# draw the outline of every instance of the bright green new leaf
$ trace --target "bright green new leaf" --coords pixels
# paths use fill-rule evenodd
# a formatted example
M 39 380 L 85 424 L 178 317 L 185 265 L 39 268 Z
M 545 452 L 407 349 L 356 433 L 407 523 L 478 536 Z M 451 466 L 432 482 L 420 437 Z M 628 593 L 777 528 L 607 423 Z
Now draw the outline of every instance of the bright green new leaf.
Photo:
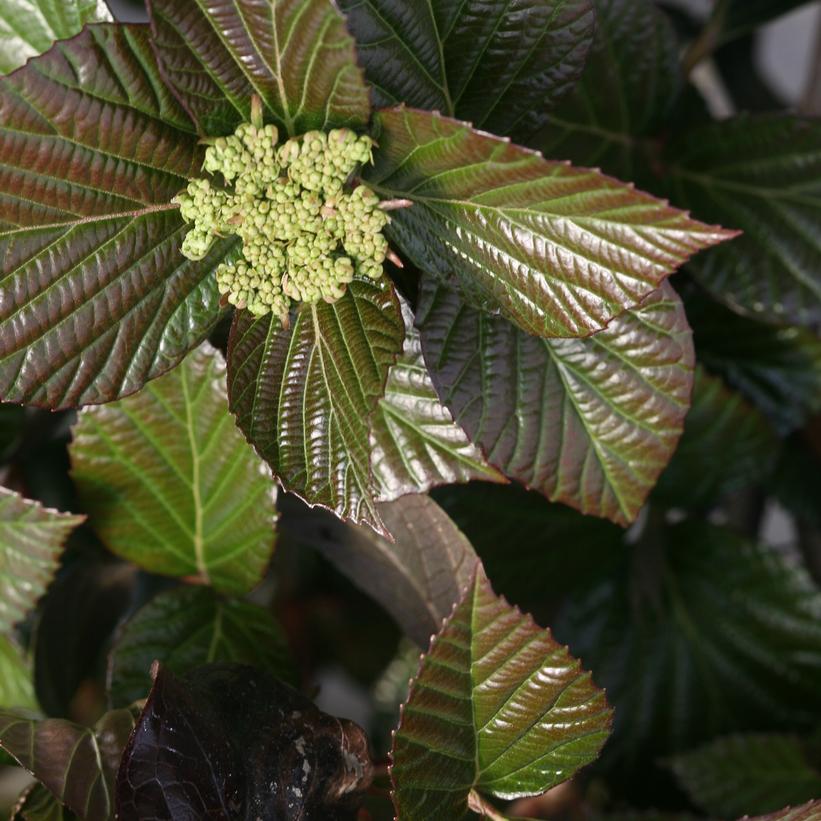
M 104 0 L 0 0 L 0 74 L 5 74 L 21 66 L 31 57 L 47 51 L 55 40 L 66 39 L 78 34 L 86 23 L 111 21 L 111 16 Z
M 267 467 L 244 440 L 228 410 L 224 363 L 219 352 L 206 343 L 188 356 L 179 368 L 150 384 L 141 393 L 109 405 L 87 408 L 80 413 L 70 449 L 73 476 L 94 528 L 113 552 L 151 571 L 176 576 L 192 576 L 224 592 L 244 593 L 260 581 L 273 549 L 276 489 Z
M 7 634 L 15 624 L 23 620 L 45 591 L 56 573 L 63 544 L 73 529 L 83 522 L 85 517 L 66 514 L 45 508 L 37 502 L 25 499 L 15 492 L 0 487 L 0 634 Z
M 572 776 L 578 769 L 595 759 L 609 732 L 611 713 L 602 691 L 596 688 L 575 659 L 544 630 L 494 594 L 481 566 L 422 661 L 394 737 L 391 772 L 397 817 L 411 821 L 441 818 L 453 821 L 469 817 L 468 800 L 472 790 L 506 799 L 541 793 Z
M 427 112 L 398 108 L 377 112 L 375 126 L 379 146 L 373 167 L 365 170 L 366 181 L 384 198 L 409 198 L 414 205 L 393 212 L 386 234 L 420 269 L 456 286 L 470 304 L 501 315 L 533 335 L 548 337 L 582 337 L 602 329 L 614 317 L 639 304 L 696 251 L 730 238 L 731 233 L 699 223 L 663 202 L 596 171 L 573 168 L 474 129 L 470 125 Z

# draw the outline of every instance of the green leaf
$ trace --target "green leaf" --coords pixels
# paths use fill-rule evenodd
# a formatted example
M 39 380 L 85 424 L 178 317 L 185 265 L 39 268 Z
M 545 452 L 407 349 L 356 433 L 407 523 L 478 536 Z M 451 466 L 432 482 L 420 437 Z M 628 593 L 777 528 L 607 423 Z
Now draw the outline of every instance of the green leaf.
M 148 0 L 154 45 L 165 79 L 205 136 L 231 133 L 240 122 L 249 121 L 252 94 L 262 98 L 267 118 L 292 136 L 314 129 L 326 130 L 333 127 L 365 128 L 370 116 L 369 92 L 357 63 L 354 42 L 346 30 L 344 20 L 331 0 L 197 0 L 184 4 L 175 0 Z
M 802 6 L 808 4 L 809 0 L 730 0 L 721 31 L 721 42 L 725 43 L 752 32 L 757 28 Z
M 394 534 L 394 543 L 366 528 L 349 525 L 320 510 L 291 506 L 283 516 L 282 531 L 299 544 L 315 548 L 342 573 L 377 601 L 390 613 L 406 634 L 422 647 L 427 647 L 431 636 L 441 628 L 443 620 L 451 613 L 465 586 L 472 580 L 478 559 L 469 542 L 437 504 L 425 495 L 409 495 L 392 502 L 378 505 L 377 509 L 387 529 Z
M 693 802 L 707 813 L 719 817 L 735 817 L 745 814 L 773 812 L 785 806 L 801 804 L 821 794 L 821 772 L 810 764 L 807 753 L 799 739 L 790 735 L 757 734 L 732 736 L 719 739 L 699 749 L 674 756 L 670 763 L 679 781 Z
M 789 115 L 775 114 L 737 117 L 683 133 L 668 150 L 668 175 L 677 203 L 690 207 L 701 219 L 717 220 L 745 232 L 739 239 L 694 261 L 692 271 L 701 284 L 737 312 L 773 322 L 799 324 L 818 330 L 821 326 L 821 189 L 821 122 Z
M 13 811 L 11 821 L 75 821 L 76 816 L 60 803 L 48 789 L 38 782 L 36 782 L 24 791 Z
M 55 575 L 64 543 L 73 529 L 83 522 L 85 517 L 66 514 L 43 507 L 38 502 L 25 499 L 15 492 L 0 487 L 0 635 L 8 634 L 13 626 L 24 619 L 43 594 Z
M 796 808 L 787 808 L 778 812 L 765 816 L 760 816 L 749 820 L 752 821 L 821 821 L 821 801 L 812 801 Z
M 106 713 L 93 729 L 60 719 L 37 720 L 6 711 L 0 711 L 0 746 L 9 753 L 59 800 L 84 821 L 106 821 L 113 818 L 113 786 L 123 750 L 135 724 L 135 715 L 129 708 Z
M 159 594 L 125 624 L 110 655 L 108 679 L 110 699 L 113 705 L 125 705 L 146 697 L 151 687 L 150 669 L 154 660 L 160 660 L 166 668 L 177 674 L 187 673 L 197 667 L 216 661 L 230 661 L 255 665 L 281 679 L 293 681 L 294 673 L 283 632 L 266 609 L 240 600 L 223 599 L 208 588 L 184 587 Z
M 637 760 L 650 761 L 729 732 L 814 726 L 821 709 L 821 593 L 798 562 L 778 549 L 750 543 L 731 532 L 696 520 L 656 531 L 651 528 L 623 553 L 621 567 L 574 595 L 555 624 L 555 632 L 591 670 L 615 707 L 614 734 L 605 754 L 608 763 L 635 777 Z
M 178 251 L 186 229 L 171 199 L 198 172 L 203 156 L 189 119 L 162 84 L 144 27 L 102 24 L 92 26 L 0 81 L 0 337 L 0 396 L 3 400 L 58 408 L 108 401 L 133 392 L 174 365 L 209 332 L 219 317 L 218 295 L 213 269 L 234 246 L 221 241 L 203 263 L 191 263 Z
M 228 379 L 231 407 L 244 434 L 273 469 L 284 488 L 311 504 L 326 507 L 341 517 L 384 531 L 374 500 L 377 491 L 370 470 L 369 420 L 385 390 L 388 371 L 402 346 L 405 332 L 399 301 L 391 283 L 385 278 L 378 281 L 353 281 L 342 299 L 333 304 L 305 305 L 293 313 L 289 330 L 271 317 L 255 318 L 245 311 L 237 311 L 229 339 Z
M 624 525 L 633 520 L 673 452 L 682 429 L 692 383 L 693 350 L 682 304 L 669 285 L 654 293 L 641 308 L 622 314 L 606 330 L 586 339 L 547 340 L 525 335 L 507 322 L 465 306 L 454 293 L 425 278 L 416 320 L 421 330 L 423 350 L 440 396 L 472 440 L 481 446 L 489 461 L 509 476 L 555 500 Z
M 20 650 L 12 640 L 5 636 L 0 636 L 0 706 L 7 708 L 23 708 L 36 710 L 38 706 L 34 691 L 30 666 Z
M 452 415 L 439 398 L 422 354 L 419 332 L 413 325 L 413 316 L 406 302 L 401 300 L 406 332 L 402 353 L 390 369 L 384 397 L 380 399 L 371 430 L 371 469 L 380 488 L 379 501 L 390 501 L 406 494 L 424 492 L 436 486 L 478 479 L 500 482 L 506 481 L 503 475 L 489 465 L 479 449 L 471 443 L 463 429 L 453 421 Z
M 228 410 L 224 363 L 219 352 L 206 343 L 189 355 L 178 369 L 156 381 L 135 396 L 103 406 L 86 408 L 79 415 L 70 449 L 73 476 L 94 528 L 113 552 L 153 572 L 176 576 L 194 576 L 224 592 L 243 593 L 260 581 L 273 549 L 276 490 L 267 468 L 244 441 Z
M 765 478 L 772 467 L 778 451 L 779 440 L 764 416 L 744 400 L 740 394 L 728 389 L 719 378 L 711 376 L 699 366 L 696 376 L 691 408 L 686 418 L 683 436 L 668 467 L 661 476 L 654 497 L 674 507 L 715 505 L 723 495 L 749 486 Z
M 711 371 L 718 374 L 764 413 L 782 435 L 803 426 L 807 419 L 821 410 L 821 340 L 805 328 L 790 326 L 773 326 L 739 316 L 711 299 L 688 295 L 685 299 L 688 319 L 693 329 L 698 359 Z
M 727 232 L 692 221 L 685 214 L 648 195 L 597 172 L 573 168 L 474 129 L 467 124 L 422 111 L 400 108 L 376 113 L 376 130 L 379 147 L 373 168 L 367 170 L 368 183 L 384 198 L 410 198 L 414 206 L 394 211 L 387 234 L 420 269 L 457 285 L 470 304 L 500 314 L 531 334 L 552 337 L 585 336 L 601 329 L 614 317 L 645 299 L 663 280 L 696 251 L 730 237 Z
M 544 630 L 494 594 L 480 566 L 454 611 L 424 657 L 394 737 L 391 772 L 397 817 L 413 821 L 438 817 L 456 820 L 468 817 L 468 795 L 472 789 L 506 799 L 541 793 L 572 776 L 579 768 L 595 759 L 609 732 L 611 713 L 602 691 L 597 689 L 575 659 Z
M 634 181 L 643 166 L 641 139 L 649 135 L 670 110 L 676 99 L 681 83 L 679 46 L 675 32 L 667 17 L 652 0 L 595 0 L 597 24 L 595 40 L 580 81 L 569 96 L 550 113 L 548 123 L 527 142 L 548 157 L 568 160 L 585 167 L 601 167 L 605 172 Z
M 55 40 L 66 39 L 78 34 L 86 23 L 108 21 L 112 19 L 104 0 L 1 0 L 0 5 L 0 74 L 6 74 L 24 64 L 29 58 L 47 51 Z
M 528 132 L 545 120 L 552 103 L 569 91 L 580 75 L 593 37 L 595 18 L 590 0 L 521 0 L 513 6 L 502 0 L 439 0 L 435 3 L 418 0 L 341 0 L 340 6 L 347 15 L 348 24 L 357 41 L 359 55 L 374 90 L 376 104 L 385 106 L 402 103 L 455 116 L 495 133 Z

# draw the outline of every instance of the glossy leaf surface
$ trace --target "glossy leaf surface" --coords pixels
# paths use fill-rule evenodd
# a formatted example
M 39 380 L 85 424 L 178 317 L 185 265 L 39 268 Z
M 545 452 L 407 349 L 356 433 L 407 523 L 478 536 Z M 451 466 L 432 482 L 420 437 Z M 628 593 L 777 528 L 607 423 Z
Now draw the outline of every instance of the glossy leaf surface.
M 569 96 L 550 113 L 546 125 L 527 142 L 551 159 L 565 159 L 586 167 L 595 167 L 626 180 L 634 180 L 641 167 L 640 142 L 667 114 L 676 98 L 681 82 L 676 34 L 667 17 L 652 0 L 594 0 L 597 21 L 595 40 L 580 81 Z
M 224 592 L 246 592 L 261 579 L 274 544 L 276 486 L 266 466 L 244 440 L 228 410 L 225 365 L 219 352 L 206 343 L 196 350 L 177 369 L 151 384 L 139 394 L 114 403 L 82 410 L 75 428 L 71 452 L 74 478 L 96 531 L 114 552 L 148 570 L 174 576 L 194 576 Z
M 0 634 L 8 634 L 13 625 L 23 620 L 43 594 L 55 575 L 64 543 L 73 529 L 84 520 L 84 516 L 74 516 L 45 508 L 36 501 L 28 500 L 11 490 L 0 488 Z
M 367 169 L 368 181 L 383 198 L 411 198 L 414 206 L 393 212 L 387 235 L 421 269 L 457 286 L 469 303 L 499 313 L 526 331 L 544 337 L 586 336 L 604 327 L 612 318 L 640 302 L 693 253 L 729 237 L 720 229 L 703 225 L 661 201 L 592 170 L 575 169 L 471 128 L 464 123 L 414 109 L 397 108 L 378 112 L 374 122 L 380 149 L 375 153 L 375 167 Z
M 339 2 L 357 42 L 359 56 L 374 90 L 376 104 L 386 106 L 402 103 L 455 116 L 499 135 L 531 130 L 545 119 L 552 103 L 569 91 L 581 73 L 593 37 L 594 15 L 590 0 L 516 0 L 511 4 L 498 0 L 446 0 L 433 3 L 420 0 L 343 0 Z
M 821 326 L 821 244 L 818 215 L 821 210 L 821 122 L 788 115 L 741 116 L 682 134 L 670 149 L 667 159 L 674 200 L 680 205 L 690 207 L 700 219 L 713 220 L 745 232 L 740 238 L 695 260 L 692 270 L 702 285 L 736 311 L 768 321 L 805 325 L 817 331 Z
M 674 507 L 683 507 L 715 504 L 725 494 L 749 486 L 766 477 L 778 452 L 778 439 L 765 417 L 738 393 L 727 388 L 720 378 L 709 375 L 700 366 L 697 370 L 691 407 L 685 420 L 684 433 L 669 465 L 662 475 L 654 495 Z
M 171 368 L 206 335 L 219 317 L 218 294 L 212 271 L 230 250 L 231 243 L 219 242 L 203 263 L 191 263 L 178 250 L 186 229 L 170 200 L 200 168 L 202 156 L 189 118 L 163 87 L 144 27 L 102 24 L 84 30 L 0 81 L 0 396 L 4 400 L 58 408 L 112 400 L 139 389 L 145 382 Z
M 30 666 L 19 647 L 8 636 L 0 636 L 0 704 L 4 708 L 16 708 L 37 709 L 37 702 L 35 697 Z
M 237 312 L 231 331 L 228 356 L 228 382 L 231 407 L 244 434 L 272 468 L 285 489 L 303 497 L 309 504 L 326 507 L 342 517 L 383 530 L 373 499 L 376 492 L 370 469 L 369 421 L 384 393 L 389 369 L 402 347 L 405 332 L 399 302 L 391 284 L 385 279 L 378 281 L 353 281 L 344 297 L 333 304 L 305 305 L 293 314 L 288 331 L 269 315 L 258 319 L 243 310 Z
M 0 711 L 0 746 L 8 752 L 83 821 L 105 821 L 113 818 L 113 786 L 122 753 L 134 725 L 134 715 L 129 708 L 106 713 L 93 729 L 59 719 L 31 719 L 6 711 Z
M 409 819 L 445 818 L 457 820 L 468 817 L 468 794 L 473 788 L 504 799 L 537 794 L 568 778 L 581 767 L 595 759 L 609 732 L 611 713 L 602 691 L 597 689 L 575 659 L 544 630 L 494 594 L 481 567 L 452 614 L 424 657 L 394 738 L 391 773 L 397 816 Z
M 417 319 L 421 329 L 423 350 L 439 394 L 473 441 L 481 446 L 490 463 L 527 486 L 581 510 L 625 524 L 633 520 L 676 446 L 686 413 L 692 381 L 693 353 L 689 330 L 680 300 L 669 285 L 655 293 L 641 308 L 623 314 L 604 331 L 586 339 L 547 340 L 525 335 L 507 322 L 467 307 L 453 292 L 425 278 Z
M 69 38 L 79 33 L 85 23 L 111 21 L 111 16 L 104 0 L 1 0 L 0 5 L 0 74 L 6 74 L 24 64 L 29 58 L 47 51 L 56 40 Z
M 162 667 L 155 675 L 154 687 L 123 757 L 117 784 L 118 818 L 208 818 L 217 821 L 247 821 L 294 818 L 353 821 L 364 790 L 370 783 L 372 771 L 365 734 L 356 724 L 323 713 L 301 694 L 261 672 L 245 666 L 224 664 L 204 666 L 187 678 L 178 679 Z
M 310 546 L 317 550 L 342 573 L 381 604 L 412 639 L 422 647 L 427 647 L 431 636 L 439 630 L 474 573 L 478 559 L 469 542 L 437 504 L 425 495 L 409 495 L 392 502 L 378 505 L 379 514 L 396 541 L 392 543 L 367 528 L 348 525 L 321 511 L 289 505 L 283 518 L 284 533 L 298 543 Z
M 150 0 L 149 6 L 154 44 L 164 77 L 197 124 L 201 133 L 210 136 L 231 133 L 240 122 L 250 121 L 250 101 L 254 93 L 262 99 L 268 119 L 292 136 L 313 129 L 325 130 L 342 126 L 362 129 L 368 122 L 370 111 L 368 90 L 356 61 L 353 39 L 347 32 L 342 17 L 331 0 L 194 0 L 185 4 L 174 0 Z
M 615 709 L 614 735 L 606 751 L 609 760 L 629 769 L 641 754 L 651 759 L 686 749 L 723 733 L 814 725 L 821 703 L 817 682 L 821 671 L 821 595 L 802 567 L 778 549 L 751 544 L 727 530 L 696 521 L 666 528 L 624 552 L 622 568 L 575 594 L 556 624 L 556 633 L 605 686 Z
M 222 598 L 208 588 L 184 587 L 159 594 L 127 622 L 117 639 L 109 660 L 109 696 L 113 705 L 125 705 L 146 697 L 151 687 L 150 669 L 154 660 L 158 658 L 174 674 L 184 674 L 207 663 L 222 661 L 254 664 L 279 678 L 292 680 L 294 675 L 283 632 L 269 612 L 262 608 L 241 600 Z
M 778 810 L 786 806 L 797 806 L 821 794 L 821 770 L 811 765 L 805 748 L 797 737 L 771 734 L 729 736 L 719 739 L 699 749 L 675 756 L 670 765 L 693 802 L 709 814 L 718 817 L 736 817 L 746 814 L 761 814 Z
M 390 501 L 408 493 L 422 493 L 436 486 L 482 479 L 489 481 L 505 481 L 502 475 L 488 464 L 478 447 L 469 440 L 464 430 L 454 422 L 451 413 L 442 403 L 436 391 L 422 353 L 419 332 L 413 325 L 413 315 L 403 301 L 403 315 L 406 326 L 406 335 L 401 355 L 390 368 L 384 397 L 380 400 L 372 421 L 371 438 L 371 466 L 379 491 L 380 501 Z

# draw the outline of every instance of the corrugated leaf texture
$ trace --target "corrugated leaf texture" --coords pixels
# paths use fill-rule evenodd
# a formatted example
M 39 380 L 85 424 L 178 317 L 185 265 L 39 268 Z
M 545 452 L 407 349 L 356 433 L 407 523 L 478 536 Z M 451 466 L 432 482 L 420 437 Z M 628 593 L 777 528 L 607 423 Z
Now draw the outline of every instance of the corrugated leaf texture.
M 674 756 L 671 765 L 679 781 L 693 802 L 711 816 L 723 818 L 771 812 L 787 806 L 799 805 L 821 794 L 821 770 L 811 764 L 808 748 L 796 736 L 769 734 L 750 734 L 720 738 L 701 748 Z
M 417 317 L 425 357 L 442 400 L 493 465 L 526 485 L 580 510 L 626 524 L 634 519 L 676 446 L 688 407 L 693 375 L 693 348 L 682 304 L 669 285 L 654 293 L 641 308 L 624 313 L 602 332 L 585 339 L 548 340 L 526 335 L 505 321 L 468 307 L 452 292 L 425 277 Z
M 592 40 L 595 21 L 590 0 L 515 0 L 511 2 L 488 2 L 484 0 L 360 0 L 340 0 L 368 78 L 373 85 L 376 103 L 385 106 L 402 103 L 459 117 L 495 133 L 506 134 L 530 131 L 546 118 L 552 104 L 569 91 L 580 75 Z
M 104 0 L 1 0 L 0 5 L 0 73 L 5 74 L 24 64 L 26 60 L 49 49 L 55 40 L 69 38 L 79 33 L 85 23 L 99 21 L 111 21 L 111 16 Z
M 0 634 L 7 634 L 15 624 L 23 620 L 44 593 L 56 573 L 63 544 L 73 529 L 83 522 L 85 517 L 66 514 L 46 508 L 35 501 L 25 499 L 14 491 L 0 488 Z
M 469 440 L 464 430 L 454 422 L 451 413 L 440 400 L 423 357 L 419 332 L 413 325 L 413 316 L 404 300 L 402 306 L 406 332 L 402 353 L 390 369 L 384 396 L 379 401 L 370 432 L 372 472 L 379 489 L 379 501 L 390 501 L 409 493 L 422 493 L 436 486 L 470 481 L 474 479 L 503 482 L 504 476 L 488 464 L 478 447 Z
M 357 63 L 353 40 L 346 30 L 344 20 L 331 0 L 194 0 L 182 3 L 177 0 L 148 0 L 154 44 L 165 77 L 204 135 L 230 134 L 240 122 L 249 121 L 251 96 L 255 94 L 262 99 L 268 119 L 292 136 L 310 130 L 346 126 L 360 129 L 367 125 L 370 112 L 369 92 Z
M 583 166 L 600 168 L 623 179 L 634 180 L 643 163 L 636 155 L 637 143 L 663 119 L 675 102 L 681 81 L 678 40 L 670 21 L 652 0 L 594 0 L 596 15 L 596 35 L 582 77 L 565 100 L 550 112 L 547 124 L 527 142 L 552 159 L 566 159 Z
M 411 821 L 435 818 L 460 819 L 469 817 L 468 798 L 473 789 L 505 799 L 537 794 L 571 777 L 579 768 L 595 759 L 609 732 L 611 713 L 602 691 L 596 688 L 575 659 L 545 631 L 494 593 L 480 566 L 448 621 L 433 640 L 413 683 L 393 742 L 391 774 L 397 817 Z
M 732 236 L 720 228 L 705 226 L 663 202 L 596 171 L 573 168 L 474 129 L 467 124 L 427 112 L 398 108 L 377 112 L 375 128 L 379 145 L 374 168 L 366 170 L 367 180 L 383 198 L 399 197 L 412 199 L 414 206 L 394 212 L 387 234 L 418 267 L 457 287 L 472 305 L 500 314 L 531 334 L 548 337 L 586 336 L 601 329 L 614 317 L 645 299 L 664 279 L 695 252 Z
M 129 708 L 106 713 L 93 729 L 59 719 L 34 720 L 6 711 L 0 711 L 0 746 L 10 754 L 54 795 L 83 821 L 106 821 L 113 818 L 114 801 L 113 787 L 122 752 L 135 723 L 135 715 Z
M 400 305 L 392 284 L 385 278 L 379 281 L 353 281 L 343 298 L 332 304 L 303 305 L 293 313 L 289 330 L 271 316 L 255 318 L 245 311 L 237 312 L 231 331 L 228 356 L 228 382 L 231 407 L 244 434 L 271 467 L 286 490 L 296 493 L 310 504 L 326 507 L 341 517 L 384 531 L 374 500 L 376 491 L 370 468 L 369 421 L 384 393 L 389 369 L 401 349 L 405 331 Z
M 206 343 L 186 358 L 180 367 L 151 384 L 139 394 L 108 405 L 83 409 L 79 416 L 70 450 L 73 477 L 96 531 L 113 552 L 153 572 L 179 576 L 193 576 L 225 592 L 244 593 L 260 581 L 274 546 L 276 486 L 269 469 L 243 439 L 228 409 L 225 365 L 219 352 Z
M 199 169 L 202 156 L 189 118 L 162 85 L 144 26 L 94 25 L 0 81 L 0 399 L 58 408 L 112 400 L 141 388 L 145 382 L 171 368 L 206 335 L 219 317 L 218 294 L 212 271 L 231 246 L 220 242 L 205 261 L 196 264 L 184 259 L 178 249 L 186 230 L 170 200 Z
M 182 587 L 157 595 L 123 626 L 110 656 L 108 678 L 109 696 L 114 706 L 130 704 L 147 696 L 151 688 L 151 664 L 158 658 L 173 673 L 182 674 L 208 663 L 225 661 L 252 664 L 283 680 L 294 679 L 283 632 L 266 609 L 242 600 L 222 597 L 206 587 Z
M 716 220 L 745 232 L 739 239 L 696 260 L 692 269 L 699 282 L 718 298 L 738 312 L 778 323 L 796 323 L 818 331 L 821 325 L 821 121 L 782 114 L 738 117 L 683 133 L 669 148 L 667 160 L 674 199 L 703 219 Z

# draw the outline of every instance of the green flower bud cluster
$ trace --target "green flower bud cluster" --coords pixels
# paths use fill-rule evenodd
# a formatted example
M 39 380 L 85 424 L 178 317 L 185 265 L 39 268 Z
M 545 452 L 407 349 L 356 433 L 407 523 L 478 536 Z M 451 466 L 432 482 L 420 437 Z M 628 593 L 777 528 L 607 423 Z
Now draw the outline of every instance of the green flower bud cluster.
M 219 266 L 216 273 L 218 287 L 229 303 L 261 316 L 272 312 L 286 322 L 291 301 L 335 301 L 344 295 L 347 285 L 357 276 L 379 279 L 389 248 L 382 231 L 389 220 L 375 193 L 362 184 L 351 191 L 345 187 L 356 167 L 371 160 L 372 140 L 343 128 L 327 133 L 312 131 L 279 145 L 276 127 L 243 123 L 232 136 L 210 140 L 202 168 L 216 178 L 192 180 L 186 190 L 175 198 L 183 218 L 193 225 L 184 239 L 181 252 L 191 260 L 203 259 L 217 237 L 235 234 L 242 239 L 242 259 Z

